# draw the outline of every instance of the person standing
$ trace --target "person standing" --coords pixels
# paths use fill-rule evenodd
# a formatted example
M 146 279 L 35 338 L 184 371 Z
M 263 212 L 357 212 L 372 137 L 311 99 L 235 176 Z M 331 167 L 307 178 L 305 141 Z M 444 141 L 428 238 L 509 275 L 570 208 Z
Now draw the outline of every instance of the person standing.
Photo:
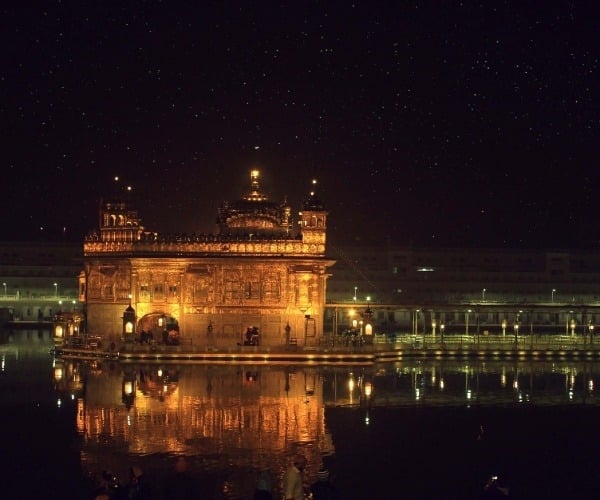
M 304 500 L 305 497 L 304 492 L 304 478 L 303 473 L 307 463 L 306 458 L 300 454 L 294 456 L 292 465 L 290 465 L 286 471 L 283 478 L 283 495 L 285 500 Z

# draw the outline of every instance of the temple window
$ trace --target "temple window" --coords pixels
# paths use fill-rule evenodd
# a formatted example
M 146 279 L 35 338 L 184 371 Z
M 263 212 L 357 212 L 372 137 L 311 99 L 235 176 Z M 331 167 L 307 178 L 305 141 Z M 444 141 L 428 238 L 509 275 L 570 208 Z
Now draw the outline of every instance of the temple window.
M 260 299 L 260 282 L 256 281 L 245 282 L 244 289 L 244 297 L 247 299 Z
M 229 280 L 224 282 L 224 297 L 226 301 L 237 300 L 241 299 L 241 293 L 240 286 L 238 282 L 239 281 Z
M 153 290 L 153 295 L 155 299 L 157 298 L 161 298 L 164 294 L 164 288 L 162 284 L 155 284 Z
M 264 283 L 264 298 L 267 300 L 280 300 L 280 291 L 279 282 L 274 279 L 273 280 L 269 280 Z

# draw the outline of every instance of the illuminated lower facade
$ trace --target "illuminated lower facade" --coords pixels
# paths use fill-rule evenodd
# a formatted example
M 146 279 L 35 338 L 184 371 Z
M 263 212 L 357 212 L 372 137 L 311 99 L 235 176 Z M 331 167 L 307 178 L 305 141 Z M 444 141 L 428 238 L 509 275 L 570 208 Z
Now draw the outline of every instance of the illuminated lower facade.
M 141 225 L 136 211 L 123 202 L 106 202 L 101 209 L 99 230 L 89 235 L 84 243 L 84 269 L 79 278 L 79 300 L 85 304 L 87 332 L 109 339 L 139 340 L 220 348 L 239 344 L 246 345 L 278 346 L 291 343 L 304 346 L 317 345 L 323 333 L 323 320 L 328 269 L 335 262 L 325 257 L 327 212 L 313 194 L 303 205 L 297 231 L 291 227 L 289 206 L 270 203 L 258 188 L 257 172 L 253 170 L 251 192 L 238 202 L 227 204 L 219 210 L 219 232 L 215 235 L 169 237 L 146 231 Z

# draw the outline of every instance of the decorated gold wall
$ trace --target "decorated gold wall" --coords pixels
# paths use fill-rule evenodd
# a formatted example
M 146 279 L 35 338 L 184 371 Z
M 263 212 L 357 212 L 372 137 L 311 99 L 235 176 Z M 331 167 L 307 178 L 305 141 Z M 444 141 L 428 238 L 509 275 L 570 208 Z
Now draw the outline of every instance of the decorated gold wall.
M 84 270 L 80 276 L 80 299 L 86 306 L 86 326 L 89 333 L 116 340 L 124 334 L 123 312 L 130 306 L 135 310 L 137 332 L 152 330 L 154 318 L 167 317 L 177 322 L 180 340 L 198 346 L 224 347 L 241 343 L 248 328 L 258 328 L 261 346 L 278 346 L 294 338 L 298 345 L 317 345 L 323 333 L 323 319 L 328 268 L 335 263 L 325 257 L 327 213 L 312 191 L 299 214 L 298 228 L 292 228 L 289 205 L 272 203 L 260 190 L 257 170 L 252 170 L 250 192 L 239 201 L 225 204 L 219 210 L 219 233 L 212 235 L 160 235 L 144 228 L 136 210 L 123 202 L 106 202 L 101 208 L 99 229 L 89 234 L 84 241 Z

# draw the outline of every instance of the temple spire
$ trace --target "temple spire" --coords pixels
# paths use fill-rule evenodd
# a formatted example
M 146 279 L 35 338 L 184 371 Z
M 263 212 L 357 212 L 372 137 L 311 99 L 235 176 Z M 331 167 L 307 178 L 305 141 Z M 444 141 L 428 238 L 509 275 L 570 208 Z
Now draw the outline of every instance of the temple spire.
M 259 177 L 260 173 L 258 169 L 252 169 L 250 173 L 251 181 L 251 189 L 249 194 L 243 198 L 246 200 L 257 201 L 263 201 L 268 200 L 266 196 L 260 192 Z

